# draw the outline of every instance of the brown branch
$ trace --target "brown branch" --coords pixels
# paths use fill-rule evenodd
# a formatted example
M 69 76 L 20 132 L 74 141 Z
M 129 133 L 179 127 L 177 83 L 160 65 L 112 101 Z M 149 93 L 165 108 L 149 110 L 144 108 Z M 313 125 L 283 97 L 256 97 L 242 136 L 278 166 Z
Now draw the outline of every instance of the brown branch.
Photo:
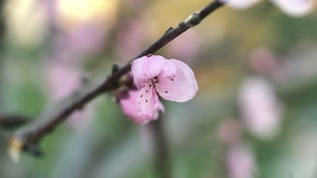
M 75 111 L 83 108 L 87 104 L 97 97 L 105 93 L 119 88 L 120 86 L 119 81 L 121 77 L 128 73 L 131 69 L 130 65 L 133 60 L 140 57 L 150 54 L 154 53 L 163 47 L 177 37 L 192 27 L 199 24 L 202 20 L 212 12 L 222 6 L 224 3 L 216 0 L 208 5 L 200 11 L 193 14 L 184 21 L 179 24 L 177 28 L 171 28 L 167 30 L 163 36 L 142 52 L 127 64 L 121 68 L 115 71 L 104 81 L 100 84 L 92 88 L 75 94 L 70 98 L 65 100 L 66 102 L 58 105 L 60 109 L 57 108 L 56 111 L 51 111 L 43 115 L 38 118 L 32 123 L 27 127 L 15 133 L 10 139 L 10 143 L 15 143 L 14 146 L 10 145 L 10 149 L 22 149 L 25 151 L 30 151 L 36 154 L 38 154 L 37 146 L 41 139 L 51 132 L 56 127 Z
M 154 170 L 156 174 L 159 177 L 169 178 L 172 177 L 172 173 L 173 169 L 171 162 L 171 158 L 168 141 L 165 130 L 164 129 L 164 119 L 162 115 L 161 114 L 157 120 L 150 123 L 149 122 L 149 127 L 151 128 L 153 133 L 152 133 L 154 157 Z
M 27 123 L 31 120 L 29 117 L 27 117 L 19 115 L 0 115 L 0 128 L 6 129 L 7 130 L 14 129 L 26 124 Z

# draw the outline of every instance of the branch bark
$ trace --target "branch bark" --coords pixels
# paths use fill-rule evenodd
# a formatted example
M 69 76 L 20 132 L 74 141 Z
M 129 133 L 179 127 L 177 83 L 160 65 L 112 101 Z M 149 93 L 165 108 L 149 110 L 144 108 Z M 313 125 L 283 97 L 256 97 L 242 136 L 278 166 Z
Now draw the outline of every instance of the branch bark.
M 44 114 L 40 116 L 32 123 L 28 126 L 23 129 L 18 131 L 11 137 L 10 142 L 15 144 L 10 144 L 10 149 L 21 149 L 32 153 L 35 155 L 39 155 L 38 145 L 41 140 L 52 131 L 61 123 L 67 119 L 72 113 L 83 108 L 87 104 L 93 100 L 97 97 L 107 92 L 118 89 L 120 86 L 119 81 L 121 77 L 128 73 L 131 69 L 131 65 L 130 65 L 133 60 L 146 55 L 155 53 L 157 51 L 189 29 L 197 25 L 206 17 L 215 10 L 224 5 L 224 3 L 217 0 L 208 5 L 198 12 L 194 13 L 185 20 L 180 23 L 177 28 L 170 28 L 166 31 L 164 35 L 156 41 L 123 67 L 116 70 L 101 83 L 90 89 L 86 89 L 75 94 L 70 98 L 65 100 L 66 102 L 59 105 L 59 108 Z
M 168 140 L 166 136 L 166 133 L 164 129 L 164 119 L 162 115 L 160 115 L 159 119 L 148 124 L 152 130 L 153 143 L 154 159 L 154 168 L 155 172 L 158 177 L 170 178 L 174 176 L 172 176 L 173 169 L 171 161 L 171 155 L 170 150 L 168 146 Z
M 31 120 L 29 117 L 22 116 L 18 115 L 0 115 L 0 128 L 6 129 L 7 130 L 14 129 L 26 124 L 27 122 Z

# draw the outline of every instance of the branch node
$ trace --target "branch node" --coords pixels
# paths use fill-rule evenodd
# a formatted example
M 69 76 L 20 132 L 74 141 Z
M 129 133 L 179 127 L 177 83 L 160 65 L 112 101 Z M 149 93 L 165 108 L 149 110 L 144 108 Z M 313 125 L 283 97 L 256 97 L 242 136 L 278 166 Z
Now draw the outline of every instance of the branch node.
M 79 103 L 77 103 L 74 105 L 74 109 L 75 108 L 78 110 L 83 110 L 84 107 L 83 104 Z
M 119 68 L 118 64 L 113 64 L 112 67 L 112 74 L 116 73 L 119 69 Z
M 9 141 L 9 143 L 8 154 L 12 161 L 12 162 L 17 163 L 19 162 L 22 149 L 23 149 L 23 142 L 19 139 L 16 137 L 11 137 Z
M 164 34 L 164 36 L 172 32 L 175 28 L 171 27 L 167 30 L 166 31 Z
M 202 19 L 200 18 L 200 14 L 196 12 L 194 13 L 187 18 L 184 22 L 185 26 L 190 28 L 191 27 L 198 25 L 201 21 Z

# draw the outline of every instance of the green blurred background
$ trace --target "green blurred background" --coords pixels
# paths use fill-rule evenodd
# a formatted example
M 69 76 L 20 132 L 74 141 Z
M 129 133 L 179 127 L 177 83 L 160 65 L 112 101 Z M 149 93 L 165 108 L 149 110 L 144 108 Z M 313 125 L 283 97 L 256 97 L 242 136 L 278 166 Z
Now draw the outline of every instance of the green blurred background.
M 238 10 L 226 6 L 211 14 L 201 24 L 185 33 L 156 53 L 167 58 L 175 58 L 186 62 L 194 70 L 199 87 L 199 91 L 194 99 L 186 103 L 164 102 L 166 110 L 158 122 L 143 126 L 137 125 L 124 116 L 112 93 L 99 97 L 82 111 L 76 113 L 41 142 L 41 148 L 44 152 L 43 158 L 35 158 L 27 154 L 23 154 L 19 163 L 13 163 L 7 153 L 8 139 L 16 130 L 0 129 L 0 177 L 66 178 L 95 177 L 161 177 L 192 178 L 196 177 L 209 178 L 250 178 L 254 177 L 273 178 L 313 178 L 317 175 L 317 15 L 315 11 L 303 17 L 290 17 L 267 0 L 246 9 Z M 170 26 L 175 27 L 183 20 L 210 2 L 206 0 L 133 0 L 129 1 L 111 0 L 7 0 L 2 2 L 1 24 L 5 26 L 1 31 L 0 67 L 0 115 L 19 114 L 34 118 L 49 108 L 56 107 L 56 103 L 87 84 L 87 81 L 101 81 L 110 73 L 112 64 L 124 65 L 163 34 Z M 162 135 L 165 141 L 156 143 L 155 135 Z M 160 155 L 157 151 L 161 149 L 167 151 Z M 157 133 L 157 124 L 162 129 Z

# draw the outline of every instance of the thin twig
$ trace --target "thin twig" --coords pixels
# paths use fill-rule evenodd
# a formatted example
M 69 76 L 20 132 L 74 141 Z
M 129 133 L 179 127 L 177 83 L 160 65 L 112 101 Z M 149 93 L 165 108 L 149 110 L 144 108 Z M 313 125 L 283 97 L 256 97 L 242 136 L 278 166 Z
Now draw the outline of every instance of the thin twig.
M 172 177 L 172 172 L 173 168 L 172 167 L 170 155 L 170 151 L 168 147 L 168 142 L 164 129 L 164 119 L 162 115 L 160 115 L 159 119 L 150 123 L 149 124 L 152 130 L 153 134 L 153 140 L 154 146 L 153 144 L 154 154 L 154 163 L 155 161 L 154 168 L 154 169 L 159 178 L 160 177 L 168 178 Z
M 169 28 L 163 36 L 142 52 L 127 64 L 113 73 L 103 82 L 99 85 L 92 89 L 87 92 L 84 92 L 63 107 L 61 109 L 48 114 L 46 113 L 35 120 L 31 125 L 26 128 L 15 133 L 11 138 L 11 142 L 15 143 L 19 143 L 19 149 L 23 149 L 25 151 L 29 151 L 36 150 L 36 154 L 38 154 L 37 146 L 41 139 L 51 132 L 58 125 L 74 112 L 83 108 L 87 104 L 97 97 L 105 93 L 119 88 L 120 86 L 119 81 L 121 77 L 128 73 L 131 69 L 131 62 L 135 59 L 149 54 L 153 54 L 160 49 L 193 26 L 197 25 L 207 16 L 212 12 L 225 4 L 216 0 L 205 7 L 200 11 L 191 15 L 184 21 L 179 24 L 177 28 Z
M 4 116 L 2 114 L 0 117 L 0 127 L 4 129 L 14 129 L 26 124 L 26 123 L 30 121 L 31 119 L 28 117 L 17 115 L 8 115 Z

